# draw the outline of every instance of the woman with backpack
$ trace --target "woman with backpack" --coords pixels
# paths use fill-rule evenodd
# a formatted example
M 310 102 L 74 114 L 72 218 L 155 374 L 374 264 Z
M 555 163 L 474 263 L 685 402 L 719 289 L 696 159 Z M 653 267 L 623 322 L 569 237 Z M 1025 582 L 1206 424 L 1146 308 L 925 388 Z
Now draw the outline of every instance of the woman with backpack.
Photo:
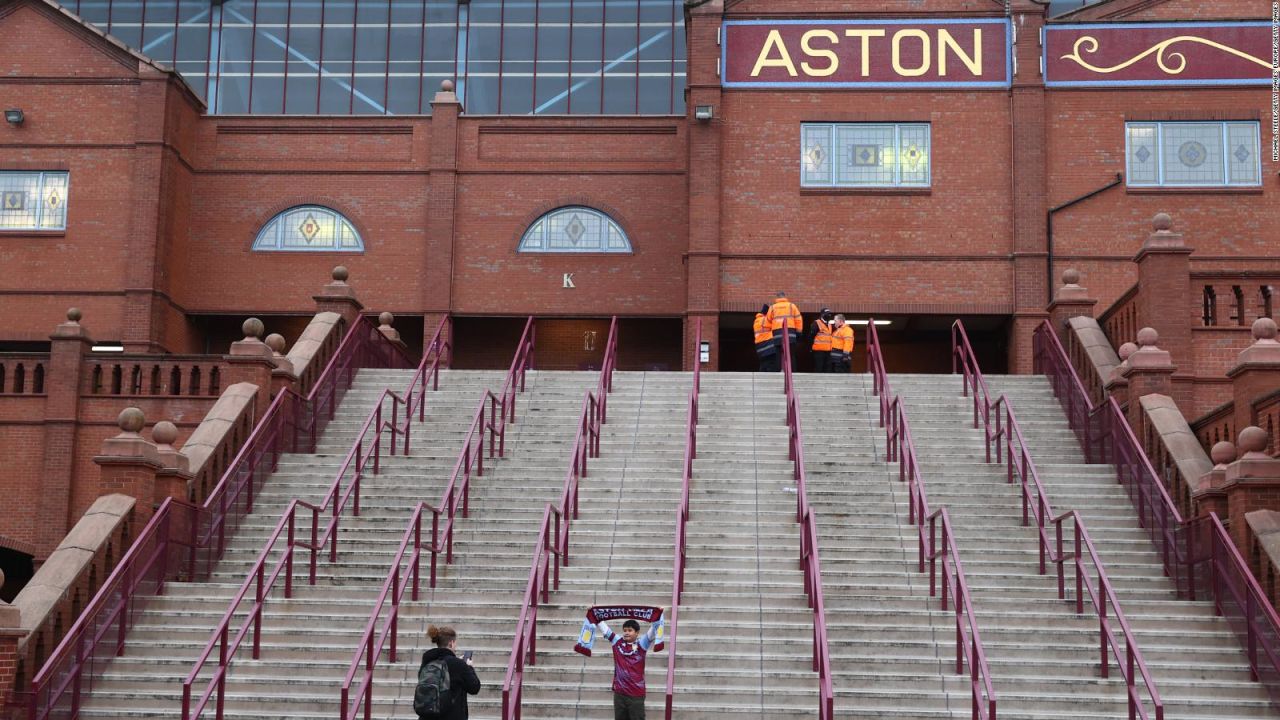
M 437 646 L 424 652 L 414 696 L 414 710 L 421 720 L 469 720 L 467 696 L 478 694 L 482 686 L 472 664 L 470 652 L 464 654 L 463 658 L 456 657 L 457 634 L 453 627 L 429 625 L 428 636 Z

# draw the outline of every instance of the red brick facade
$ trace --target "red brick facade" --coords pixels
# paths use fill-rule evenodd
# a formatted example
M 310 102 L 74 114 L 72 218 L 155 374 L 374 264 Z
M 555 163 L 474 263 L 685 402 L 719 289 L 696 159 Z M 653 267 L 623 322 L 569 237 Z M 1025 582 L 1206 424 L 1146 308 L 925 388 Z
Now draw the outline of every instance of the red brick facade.
M 989 316 L 1002 321 L 1010 371 L 1029 372 L 1029 331 L 1047 315 L 1049 269 L 1078 268 L 1101 313 L 1137 280 L 1136 257 L 1156 212 L 1172 214 L 1191 248 L 1190 270 L 1280 271 L 1277 165 L 1271 161 L 1270 98 L 1266 88 L 1046 90 L 1038 69 L 1044 6 L 1029 0 L 1012 0 L 1016 67 L 1011 89 L 726 89 L 719 84 L 720 30 L 725 18 L 1001 18 L 1006 3 L 983 0 L 856 3 L 803 0 L 710 1 L 687 10 L 689 117 L 469 117 L 450 91 L 435 96 L 432 117 L 210 117 L 180 79 L 39 0 L 0 0 L 0 98 L 27 116 L 21 126 L 0 125 L 0 169 L 69 170 L 69 218 L 65 232 L 0 232 L 0 342 L 45 342 L 68 306 L 80 306 L 96 340 L 121 340 L 131 352 L 209 353 L 208 316 L 309 316 L 317 283 L 336 264 L 347 265 L 365 308 L 412 317 L 430 332 L 445 312 L 460 317 L 458 357 L 480 366 L 504 366 L 498 336 L 486 336 L 481 320 L 536 315 L 566 322 L 542 328 L 538 351 L 550 367 L 591 367 L 588 332 L 600 333 L 609 314 L 632 319 L 633 349 L 623 348 L 624 367 L 676 367 L 693 356 L 691 319 L 700 318 L 717 367 L 724 313 L 749 313 L 781 288 L 808 313 L 824 305 L 852 315 Z M 1047 212 L 1114 181 L 1125 169 L 1126 120 L 1259 120 L 1264 156 L 1261 188 L 1184 192 L 1115 187 L 1054 214 L 1050 240 Z M 801 122 L 929 122 L 933 184 L 924 191 L 801 190 L 797 160 Z M 521 234 L 541 213 L 572 203 L 610 214 L 633 242 L 631 254 L 517 254 Z M 349 217 L 366 242 L 364 253 L 253 253 L 254 236 L 277 212 L 305 202 L 329 206 Z M 0 446 L 19 449 L 20 499 L 34 503 L 43 455 L 70 442 L 55 424 L 33 425 L 38 397 L 0 405 Z M 1070 20 L 1262 19 L 1254 0 L 1114 0 L 1073 15 Z M 99 437 L 67 449 L 76 472 L 89 471 Z M 1236 332 L 1206 365 L 1222 365 L 1250 341 Z M 22 542 L 38 541 L 36 527 L 2 527 L 0 532 Z M 57 511 L 73 515 L 93 498 L 58 497 Z M 1179 364 L 1203 360 L 1165 342 Z M 102 437 L 120 407 L 103 406 Z M 694 120 L 699 105 L 711 105 L 713 120 Z

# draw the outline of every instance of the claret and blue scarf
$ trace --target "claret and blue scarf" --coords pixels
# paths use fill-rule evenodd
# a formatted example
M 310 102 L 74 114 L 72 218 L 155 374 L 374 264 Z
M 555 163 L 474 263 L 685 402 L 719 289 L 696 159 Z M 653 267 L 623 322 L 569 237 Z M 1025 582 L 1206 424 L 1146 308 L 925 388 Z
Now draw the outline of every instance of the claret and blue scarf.
M 662 617 L 664 608 L 648 606 L 593 606 L 586 611 L 586 616 L 574 650 L 590 658 L 598 624 L 605 621 L 633 619 L 639 621 L 654 624 L 654 643 L 651 651 L 660 652 L 665 648 L 665 621 Z

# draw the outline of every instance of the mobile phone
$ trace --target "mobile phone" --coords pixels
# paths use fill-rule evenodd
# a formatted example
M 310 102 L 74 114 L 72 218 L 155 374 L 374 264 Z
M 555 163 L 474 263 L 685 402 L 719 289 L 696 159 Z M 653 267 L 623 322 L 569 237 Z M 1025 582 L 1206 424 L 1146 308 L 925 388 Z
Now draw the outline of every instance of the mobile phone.
M 472 659 L 473 654 L 473 650 L 466 650 L 463 654 L 464 661 Z

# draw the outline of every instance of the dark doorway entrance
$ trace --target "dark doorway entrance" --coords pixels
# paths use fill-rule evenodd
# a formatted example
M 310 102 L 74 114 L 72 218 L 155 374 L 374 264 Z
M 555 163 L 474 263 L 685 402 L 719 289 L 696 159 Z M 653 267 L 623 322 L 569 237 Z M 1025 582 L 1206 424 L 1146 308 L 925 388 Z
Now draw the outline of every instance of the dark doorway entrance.
M 951 373 L 950 328 L 956 318 L 952 316 L 926 315 L 880 317 L 877 329 L 889 371 L 903 373 Z M 1007 341 L 1010 319 L 1006 316 L 962 316 L 963 321 L 984 373 L 999 374 L 1007 372 Z M 720 370 L 734 372 L 755 371 L 757 366 L 752 327 L 755 313 L 723 313 L 720 317 Z M 866 372 L 867 317 L 845 314 L 855 331 L 854 372 Z M 813 367 L 811 342 L 803 337 L 797 346 L 796 371 L 809 372 Z M 806 313 L 806 332 L 813 316 Z
M 535 367 L 548 370 L 596 370 L 601 366 L 610 328 L 610 318 L 536 318 Z M 507 369 L 526 322 L 524 317 L 454 317 L 454 367 L 462 369 Z M 618 368 L 624 370 L 680 370 L 683 322 L 680 318 L 620 318 L 618 330 Z

